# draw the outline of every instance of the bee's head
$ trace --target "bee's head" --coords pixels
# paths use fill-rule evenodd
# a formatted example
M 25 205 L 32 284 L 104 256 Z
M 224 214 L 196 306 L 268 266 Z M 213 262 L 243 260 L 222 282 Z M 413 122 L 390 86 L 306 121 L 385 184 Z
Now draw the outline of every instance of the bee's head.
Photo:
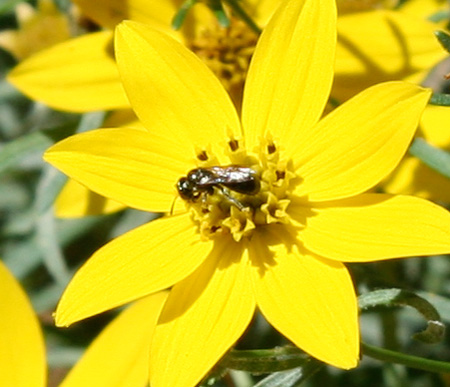
M 184 177 L 183 177 L 178 180 L 177 185 L 177 190 L 181 198 L 185 200 L 191 200 L 191 201 L 197 198 L 198 194 L 198 193 L 195 186 L 188 178 Z

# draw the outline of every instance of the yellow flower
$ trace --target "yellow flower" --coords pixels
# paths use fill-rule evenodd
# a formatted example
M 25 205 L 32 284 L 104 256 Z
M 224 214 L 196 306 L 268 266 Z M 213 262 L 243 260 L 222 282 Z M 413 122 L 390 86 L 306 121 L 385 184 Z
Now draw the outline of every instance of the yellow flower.
M 105 328 L 87 349 L 81 358 L 65 378 L 59 387 L 69 387 L 92 386 L 100 387 L 145 386 L 148 380 L 150 345 L 160 311 L 167 296 L 167 292 L 160 292 L 137 301 L 122 312 Z
M 345 14 L 338 18 L 338 43 L 336 56 L 335 79 L 331 95 L 339 101 L 343 102 L 368 87 L 377 83 L 393 80 L 407 80 L 419 83 L 423 80 L 432 67 L 448 56 L 434 36 L 434 31 L 439 28 L 436 24 L 425 19 L 426 15 L 418 15 L 400 7 L 398 10 L 382 9 Z M 430 1 L 421 1 L 426 4 L 435 3 Z
M 450 203 L 450 180 L 427 166 L 415 157 L 407 155 L 389 177 L 383 183 L 383 187 L 386 192 L 397 194 L 411 194 L 435 201 L 441 201 L 446 203 Z M 443 106 L 430 106 L 426 108 L 422 117 L 417 135 L 423 138 L 432 145 L 448 151 L 450 151 L 450 141 L 449 143 L 450 132 L 447 124 L 450 120 L 450 108 Z
M 107 30 L 75 38 L 40 53 L 19 64 L 8 76 L 8 80 L 29 97 L 55 108 L 68 111 L 79 112 L 114 109 L 130 107 L 121 85 L 112 50 L 112 32 Z M 75 0 L 82 12 L 93 19 L 102 27 L 111 28 L 124 19 L 128 19 L 146 23 L 174 37 L 199 54 L 224 82 L 228 89 L 237 99 L 239 105 L 243 82 L 256 39 L 256 34 L 236 19 L 232 18 L 232 28 L 228 29 L 219 27 L 210 10 L 203 4 L 196 4 L 182 31 L 174 31 L 171 27 L 171 21 L 182 1 L 132 0 L 124 2 L 105 0 L 92 1 Z M 258 22 L 264 23 L 280 0 L 254 0 L 249 2 L 249 11 Z
M 442 48 L 432 32 L 442 27 L 426 19 L 449 5 L 444 0 L 412 0 L 404 2 L 395 10 L 389 9 L 389 0 L 385 1 L 369 0 L 365 1 L 353 0 L 339 0 L 341 15 L 338 20 L 338 44 L 336 56 L 335 79 L 331 95 L 341 103 L 366 88 L 380 82 L 398 79 L 413 81 L 418 83 L 424 80 L 429 71 L 440 61 L 448 55 Z M 450 184 L 448 180 L 421 163 L 417 158 L 406 156 L 391 177 L 384 180 L 381 186 L 385 192 L 399 194 L 412 194 L 436 201 L 450 202 L 449 188 Z M 421 124 L 421 129 L 418 134 L 438 146 L 446 148 L 450 145 L 447 140 L 436 143 L 434 139 L 439 132 L 441 137 L 449 138 L 448 130 L 441 124 L 447 120 L 447 108 L 436 108 L 429 106 L 425 111 Z M 351 7 L 353 12 L 345 14 Z
M 124 311 L 107 326 L 88 348 L 80 360 L 70 372 L 60 386 L 66 387 L 91 386 L 101 387 L 124 386 L 145 386 L 148 379 L 150 345 L 160 311 L 167 296 L 167 292 L 160 292 L 137 301 Z M 1 296 L 0 311 L 2 317 L 0 323 L 0 357 L 1 385 L 11 387 L 44 387 L 46 383 L 46 366 L 44 338 L 38 321 L 26 294 L 4 265 L 0 261 L 0 284 Z M 108 372 L 98 372 L 107 368 Z
M 236 192 L 232 186 L 215 185 L 195 200 L 186 202 L 186 210 L 175 209 L 176 215 L 159 219 L 119 237 L 98 251 L 75 276 L 61 300 L 56 313 L 57 325 L 65 325 L 173 285 L 158 323 L 151 351 L 151 386 L 194 386 L 245 331 L 257 306 L 271 324 L 298 346 L 318 359 L 343 369 L 357 366 L 359 341 L 356 299 L 350 276 L 342 262 L 360 262 L 450 252 L 450 215 L 440 207 L 415 197 L 362 194 L 391 172 L 405 152 L 431 92 L 410 84 L 393 82 L 368 89 L 319 121 L 331 87 L 336 36 L 336 17 L 333 0 L 288 1 L 273 18 L 258 42 L 247 79 L 242 111 L 242 125 L 228 96 L 219 82 L 196 56 L 168 36 L 139 23 L 122 23 L 116 33 L 116 55 L 123 83 L 134 110 L 148 131 L 128 129 L 99 130 L 74 136 L 52 147 L 45 155 L 46 160 L 93 190 L 135 208 L 155 212 L 168 212 L 176 195 L 175 184 L 192 169 L 234 165 L 252 170 L 261 187 L 257 193 Z M 253 182 L 247 174 L 244 181 Z
M 65 325 L 172 286 L 157 325 L 150 358 L 152 387 L 166 386 L 193 387 L 243 334 L 257 307 L 271 324 L 296 345 L 318 359 L 345 370 L 357 366 L 359 354 L 359 334 L 356 298 L 351 278 L 343 262 L 365 262 L 400 257 L 448 253 L 450 249 L 450 214 L 426 200 L 405 196 L 362 194 L 392 171 L 407 149 L 431 92 L 411 84 L 392 82 L 369 88 L 319 121 L 331 88 L 336 40 L 336 13 L 334 0 L 287 1 L 274 15 L 257 44 L 245 86 L 241 120 L 222 85 L 193 53 L 166 35 L 138 22 L 121 23 L 116 32 L 116 56 L 127 97 L 147 131 L 128 129 L 97 130 L 73 136 L 51 147 L 44 159 L 93 190 L 135 208 L 153 212 L 169 212 L 175 197 L 177 183 L 193 169 L 217 167 L 215 173 L 230 172 L 223 167 L 234 166 L 242 180 L 233 186 L 228 179 L 201 192 L 191 192 L 193 200 L 177 200 L 174 216 L 167 216 L 140 227 L 116 239 L 97 251 L 76 274 L 62 297 L 56 313 L 57 325 Z M 189 190 L 181 190 L 182 195 L 190 197 Z
M 1 296 L 0 309 L 0 364 L 1 384 L 5 386 L 24 387 L 42 387 L 46 386 L 45 347 L 41 329 L 26 294 L 2 262 L 0 260 L 0 292 Z
M 16 16 L 19 26 L 18 30 L 7 30 L 0 32 L 0 46 L 13 54 L 16 58 L 21 60 L 39 51 L 70 38 L 70 32 L 69 23 L 64 14 L 57 9 L 51 0 L 39 0 L 38 4 L 36 9 L 26 2 L 19 3 L 16 7 Z

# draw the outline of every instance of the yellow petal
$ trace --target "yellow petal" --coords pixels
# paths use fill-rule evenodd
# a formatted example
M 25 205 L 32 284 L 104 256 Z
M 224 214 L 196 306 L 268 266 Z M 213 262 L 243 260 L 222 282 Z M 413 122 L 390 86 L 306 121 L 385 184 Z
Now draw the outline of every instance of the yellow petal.
M 59 44 L 32 56 L 22 62 L 9 73 L 8 80 L 26 95 L 33 99 L 44 103 L 54 108 L 68 111 L 81 112 L 110 109 L 124 107 L 129 105 L 125 94 L 119 80 L 117 67 L 113 58 L 112 33 L 107 31 L 88 35 Z
M 394 171 L 382 184 L 382 187 L 385 192 L 393 194 L 401 194 L 418 196 L 422 198 L 432 200 L 436 202 L 441 202 L 450 203 L 450 180 L 427 166 L 417 159 L 413 157 L 406 157 Z
M 373 261 L 401 257 L 443 254 L 450 253 L 450 213 L 445 209 L 425 200 L 409 196 L 396 196 L 377 194 L 366 194 L 349 199 L 323 204 L 323 207 L 314 209 L 314 215 L 308 218 L 306 226 L 301 233 L 305 246 L 316 253 L 332 259 L 343 261 Z
M 124 311 L 106 327 L 88 348 L 83 356 L 64 380 L 60 387 L 70 387 L 89 386 L 104 387 L 145 386 L 148 380 L 150 345 L 159 315 L 167 296 L 167 292 L 160 292 L 138 301 Z
M 407 13 L 423 19 L 430 17 L 432 15 L 441 11 L 448 11 L 448 4 L 446 0 L 408 0 L 410 1 L 403 2 L 400 9 L 402 13 Z
M 0 261 L 0 292 L 1 296 L 0 309 L 0 363 L 1 385 L 19 387 L 44 387 L 46 383 L 46 366 L 44 341 L 40 327 L 26 294 L 4 265 Z
M 432 145 L 450 150 L 450 130 L 447 125 L 450 120 L 450 108 L 447 106 L 442 106 L 428 105 L 421 118 L 419 135 L 425 138 Z
M 185 214 L 156 220 L 129 232 L 115 239 L 96 252 L 76 274 L 65 291 L 58 306 L 56 313 L 56 325 L 61 326 L 69 325 L 74 322 L 126 303 L 143 296 L 169 287 L 186 277 L 198 267 L 206 257 L 212 247 L 212 242 L 208 241 L 204 242 L 200 241 L 198 234 L 189 216 Z
M 251 63 L 245 87 L 242 118 L 246 141 L 249 149 L 257 145 L 261 136 L 268 132 L 272 133 L 286 148 L 290 149 L 291 144 L 301 140 L 303 131 L 307 131 L 320 117 L 326 104 L 332 83 L 336 32 L 336 21 L 335 0 L 299 0 L 286 2 L 271 19 L 260 38 Z
M 97 0 L 93 1 L 89 0 L 74 0 L 73 2 L 82 9 L 81 11 L 102 26 L 113 29 L 117 24 L 126 19 L 137 21 L 151 25 L 170 31 L 170 24 L 177 8 L 173 1 L 149 0 Z
M 90 189 L 102 195 L 118 201 L 131 207 L 152 212 L 169 212 L 176 195 L 175 187 L 177 180 L 191 168 L 191 163 L 189 158 L 183 160 L 185 150 L 179 145 L 172 142 L 170 138 L 158 137 L 142 130 L 128 129 L 99 129 L 69 137 L 53 146 L 45 153 L 44 159 L 74 179 L 85 185 Z
M 246 3 L 248 4 L 247 11 L 259 27 L 264 27 L 268 22 L 270 18 L 280 4 L 280 0 L 248 0 Z
M 103 126 L 106 128 L 110 127 L 111 128 L 119 127 L 140 129 L 143 130 L 147 130 L 138 119 L 134 113 L 133 109 L 118 109 L 111 112 L 105 120 Z
M 175 386 L 180 387 L 191 387 L 196 385 L 242 334 L 248 325 L 253 315 L 255 303 L 248 270 L 248 261 L 239 245 L 228 240 L 219 240 L 207 260 L 189 277 L 172 289 L 159 320 L 151 350 L 151 387 Z
M 430 96 L 430 91 L 411 84 L 400 82 L 390 82 L 374 86 L 364 91 L 329 114 L 297 142 L 295 161 L 298 168 L 297 173 L 303 181 L 297 186 L 296 195 L 305 197 L 311 201 L 333 200 L 358 194 L 371 188 L 392 171 L 404 155 L 417 127 L 420 116 Z
M 338 44 L 336 52 L 336 65 L 332 96 L 342 102 L 368 87 L 374 84 L 386 81 L 402 79 L 423 70 L 428 70 L 447 55 L 438 42 L 433 33 L 436 28 L 434 24 L 425 20 L 396 11 L 379 11 L 375 11 L 342 16 L 338 20 Z
M 73 180 L 71 178 L 66 184 L 58 196 L 55 202 L 55 207 L 56 215 L 61 218 L 74 218 L 83 217 L 87 215 L 93 215 L 108 214 L 116 212 L 126 208 L 126 206 L 120 203 L 99 195 Z
M 157 130 L 184 146 L 186 150 L 191 152 L 191 157 L 195 157 L 195 149 L 204 148 L 209 144 L 215 145 L 226 140 L 227 134 L 240 135 L 240 126 L 237 114 L 229 97 L 218 80 L 206 66 L 190 51 L 168 36 L 142 24 L 124 21 L 117 29 L 116 38 L 116 50 L 117 60 L 124 85 L 134 110 L 142 122 L 152 133 Z
M 350 276 L 342 263 L 331 261 L 300 251 L 296 247 L 288 246 L 281 242 L 270 247 L 265 254 L 261 253 L 267 244 L 267 235 L 257 234 L 252 240 L 253 249 L 250 256 L 255 262 L 266 263 L 265 268 L 261 265 L 256 267 L 253 275 L 258 306 L 268 321 L 297 346 L 315 358 L 337 367 L 347 369 L 355 367 L 358 363 L 359 341 L 359 332 L 356 297 Z

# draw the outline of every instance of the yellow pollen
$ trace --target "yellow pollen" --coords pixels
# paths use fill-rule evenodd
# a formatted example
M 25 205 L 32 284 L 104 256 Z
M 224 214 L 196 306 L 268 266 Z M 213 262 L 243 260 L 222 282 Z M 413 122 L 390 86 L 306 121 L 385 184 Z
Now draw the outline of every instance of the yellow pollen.
M 278 148 L 272 139 L 264 139 L 256 152 L 249 152 L 243 147 L 241 139 L 230 138 L 224 145 L 225 149 L 224 153 L 230 161 L 223 165 L 215 163 L 217 159 L 210 150 L 197 150 L 197 166 L 191 171 L 187 171 L 187 180 L 193 182 L 195 173 L 200 173 L 206 180 L 200 182 L 195 179 L 196 188 L 201 188 L 185 200 L 193 221 L 203 239 L 210 239 L 222 235 L 231 235 L 235 241 L 250 237 L 256 228 L 275 224 L 290 224 L 291 220 L 288 211 L 291 194 L 295 186 L 299 181 L 294 171 L 292 161 L 283 158 Z M 247 178 L 252 181 L 257 180 L 258 188 L 255 192 L 251 191 L 253 185 L 246 186 Z M 242 177 L 242 181 L 235 185 L 235 172 Z M 224 177 L 224 180 L 216 180 Z
M 224 86 L 230 95 L 237 109 L 240 109 L 243 89 L 251 57 L 254 51 L 258 36 L 242 21 L 231 17 L 231 25 L 227 29 L 216 24 L 211 25 L 204 28 L 188 43 L 188 47 L 202 59 L 221 81 Z

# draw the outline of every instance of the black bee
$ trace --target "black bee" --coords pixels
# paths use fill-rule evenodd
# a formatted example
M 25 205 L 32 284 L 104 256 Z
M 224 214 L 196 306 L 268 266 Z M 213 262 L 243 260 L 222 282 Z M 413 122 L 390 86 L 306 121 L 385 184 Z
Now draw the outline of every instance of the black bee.
M 202 197 L 204 201 L 207 194 L 213 194 L 215 187 L 219 189 L 227 199 L 235 205 L 238 209 L 243 210 L 245 207 L 229 193 L 229 190 L 248 195 L 254 195 L 258 193 L 260 189 L 260 182 L 259 177 L 255 171 L 251 168 L 234 165 L 228 166 L 215 166 L 207 168 L 199 168 L 191 170 L 186 177 L 180 178 L 177 183 L 177 189 L 180 197 L 188 201 L 194 202 Z

